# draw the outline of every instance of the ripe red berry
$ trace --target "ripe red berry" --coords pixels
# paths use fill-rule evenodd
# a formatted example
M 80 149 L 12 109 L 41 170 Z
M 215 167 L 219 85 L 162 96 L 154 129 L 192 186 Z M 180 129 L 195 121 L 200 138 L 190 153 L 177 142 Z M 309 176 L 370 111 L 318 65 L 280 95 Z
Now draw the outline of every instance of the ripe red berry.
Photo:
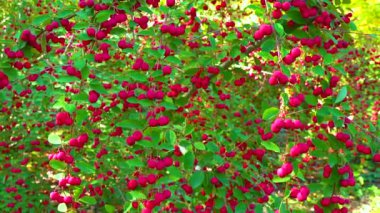
M 9 80 L 7 75 L 1 71 L 0 72 L 0 89 L 2 89 L 8 86 L 9 84 Z
M 127 183 L 127 187 L 129 190 L 133 190 L 137 188 L 138 184 L 139 183 L 135 180 L 131 180 Z
M 127 137 L 126 142 L 128 145 L 133 146 L 136 142 L 136 141 L 132 136 L 128 136 L 130 137 Z
M 136 131 L 132 134 L 132 138 L 133 137 L 135 141 L 138 141 L 142 139 L 143 137 L 143 133 L 142 132 L 137 130 L 138 131 Z
M 169 118 L 165 116 L 161 116 L 158 120 L 159 121 L 157 121 L 160 126 L 164 126 L 168 124 L 170 120 Z
M 358 144 L 357 147 L 357 151 L 363 154 L 369 155 L 370 153 L 371 155 L 372 150 L 371 152 L 371 148 L 363 144 Z
M 166 5 L 169 7 L 173 7 L 175 4 L 175 0 L 166 0 Z
M 289 2 L 283 2 L 282 4 L 282 8 L 281 6 L 282 10 L 287 11 L 291 8 L 291 3 Z
M 326 165 L 324 168 L 323 173 L 323 177 L 325 178 L 329 178 L 332 172 L 332 167 L 331 169 L 330 165 Z
M 277 169 L 277 175 L 282 178 L 283 177 L 284 177 L 290 174 L 293 170 L 293 165 L 290 163 L 288 162 L 284 164 L 280 167 L 282 168 Z
M 172 70 L 173 69 L 169 66 L 164 66 L 162 69 L 162 71 L 163 75 L 167 75 L 171 74 Z
M 95 36 L 96 32 L 96 30 L 94 28 L 90 27 L 89 28 L 88 27 L 86 31 L 88 36 L 93 37 Z
M 95 38 L 98 40 L 100 40 L 104 39 L 107 35 L 104 31 L 101 30 L 99 31 L 95 34 Z
M 94 90 L 91 90 L 89 93 L 89 101 L 90 103 L 94 103 L 97 102 L 97 101 L 100 96 L 100 94 Z
M 277 9 L 272 12 L 272 16 L 274 19 L 278 19 L 282 17 L 282 13 L 280 9 Z
M 376 153 L 373 157 L 373 159 L 372 157 L 373 162 L 379 163 L 380 161 L 380 153 Z

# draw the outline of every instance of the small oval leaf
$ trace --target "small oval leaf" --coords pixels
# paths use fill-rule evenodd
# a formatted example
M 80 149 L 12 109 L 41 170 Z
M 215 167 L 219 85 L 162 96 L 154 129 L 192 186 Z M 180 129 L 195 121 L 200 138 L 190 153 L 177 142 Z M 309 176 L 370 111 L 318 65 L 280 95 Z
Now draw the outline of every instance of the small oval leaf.
M 191 177 L 190 177 L 189 181 L 190 185 L 194 188 L 196 188 L 202 185 L 205 176 L 203 171 L 196 171 L 196 173 L 195 171 Z
M 280 149 L 278 145 L 272 142 L 268 141 L 263 141 L 261 144 L 268 150 L 270 150 L 276 152 L 280 152 Z
M 49 163 L 49 164 L 53 169 L 58 170 L 64 170 L 66 167 L 66 163 L 65 163 L 61 161 L 55 160 L 51 160 Z
M 275 107 L 271 107 L 271 108 L 266 109 L 263 114 L 263 117 L 261 117 L 265 120 L 269 120 L 274 118 L 277 117 L 280 111 L 279 109 Z
M 347 88 L 345 85 L 339 92 L 335 101 L 335 105 L 336 104 L 344 100 L 347 95 Z
M 49 134 L 48 139 L 49 143 L 54 144 L 61 144 L 62 142 L 62 141 L 59 135 L 56 135 L 58 134 L 53 132 Z

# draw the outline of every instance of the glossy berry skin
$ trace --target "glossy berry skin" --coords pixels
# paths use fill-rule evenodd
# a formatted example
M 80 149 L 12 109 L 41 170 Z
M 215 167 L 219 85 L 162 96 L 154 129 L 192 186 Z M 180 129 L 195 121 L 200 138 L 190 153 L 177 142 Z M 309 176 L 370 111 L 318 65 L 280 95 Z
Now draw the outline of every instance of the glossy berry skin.
M 173 7 L 175 4 L 175 0 L 166 0 L 166 5 L 169 7 Z

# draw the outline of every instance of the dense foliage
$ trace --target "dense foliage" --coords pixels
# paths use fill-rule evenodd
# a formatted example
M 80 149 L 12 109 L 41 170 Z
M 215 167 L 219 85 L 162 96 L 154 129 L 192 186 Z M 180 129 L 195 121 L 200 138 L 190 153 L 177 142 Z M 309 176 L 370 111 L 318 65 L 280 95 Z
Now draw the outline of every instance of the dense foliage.
M 262 1 L 134 0 L 127 1 L 105 0 L 71 0 L 5 1 L 2 10 L 0 81 L 0 161 L 0 210 L 7 212 L 145 212 L 282 212 L 349 212 L 351 200 L 363 195 L 362 188 L 378 178 L 380 157 L 379 136 L 380 86 L 378 81 L 380 57 L 376 40 L 372 40 L 364 47 L 348 33 L 356 29 L 351 13 L 344 14 L 339 1 L 321 0 Z

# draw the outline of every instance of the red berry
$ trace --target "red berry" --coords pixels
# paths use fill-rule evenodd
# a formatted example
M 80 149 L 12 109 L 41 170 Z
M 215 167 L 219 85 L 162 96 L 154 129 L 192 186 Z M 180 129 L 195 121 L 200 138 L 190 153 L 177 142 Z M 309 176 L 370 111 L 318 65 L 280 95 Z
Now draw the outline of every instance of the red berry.
M 290 9 L 291 5 L 291 3 L 289 2 L 283 2 L 282 5 L 282 10 L 287 11 Z
M 167 75 L 171 74 L 172 70 L 173 69 L 169 66 L 164 66 L 162 69 L 163 75 Z
M 169 7 L 173 7 L 175 4 L 175 0 L 166 0 L 166 5 Z

